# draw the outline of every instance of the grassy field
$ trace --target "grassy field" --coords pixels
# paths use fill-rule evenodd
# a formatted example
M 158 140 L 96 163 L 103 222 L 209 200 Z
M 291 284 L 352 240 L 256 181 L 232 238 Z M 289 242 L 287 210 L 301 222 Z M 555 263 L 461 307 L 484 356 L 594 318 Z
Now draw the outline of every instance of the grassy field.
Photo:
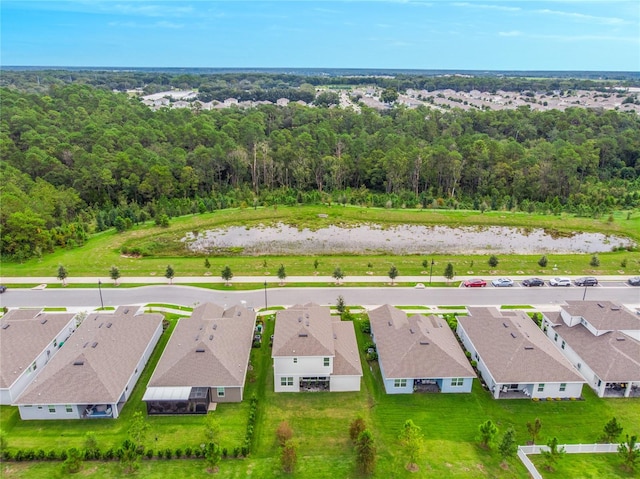
M 244 460 L 224 460 L 216 477 L 227 478 L 255 477 L 262 478 L 280 477 L 275 430 L 282 420 L 288 421 L 299 444 L 299 466 L 294 478 L 354 477 L 354 452 L 348 437 L 349 422 L 361 414 L 373 432 L 378 449 L 378 465 L 375 477 L 384 478 L 479 477 L 528 478 L 525 468 L 515 459 L 502 466 L 498 453 L 478 448 L 476 438 L 478 424 L 491 418 L 503 432 L 509 426 L 516 428 L 518 444 L 527 442 L 526 423 L 539 417 L 542 422 L 541 443 L 556 435 L 562 443 L 589 443 L 595 440 L 608 420 L 615 416 L 628 433 L 637 433 L 640 426 L 640 403 L 638 399 L 600 399 L 586 386 L 583 391 L 584 401 L 563 401 L 495 400 L 476 382 L 472 394 L 439 394 L 385 395 L 376 361 L 369 364 L 362 358 L 364 374 L 360 393 L 274 393 L 270 349 L 265 343 L 262 348 L 252 350 L 252 367 L 245 390 L 245 399 L 254 394 L 260 399 L 252 455 Z M 145 411 L 141 399 L 145 386 L 173 327 L 173 322 L 162 338 L 121 417 L 113 421 L 20 421 L 15 408 L 1 407 L 0 425 L 6 433 L 10 448 L 63 449 L 73 446 L 81 447 L 86 433 L 95 430 L 101 448 L 105 449 L 119 443 L 124 439 L 131 416 L 136 411 Z M 170 447 L 197 447 L 204 439 L 203 417 L 148 417 L 151 428 L 147 446 L 155 450 Z M 240 404 L 220 404 L 215 414 L 221 423 L 220 443 L 229 448 L 240 443 L 244 435 L 248 411 L 248 400 Z M 406 460 L 398 444 L 398 434 L 405 419 L 411 419 L 423 429 L 425 445 L 418 473 L 410 473 L 403 468 Z M 175 472 L 181 477 L 195 477 L 202 474 L 205 466 L 200 460 L 144 461 L 136 477 L 153 478 Z M 7 463 L 3 466 L 3 477 L 60 477 L 60 463 L 23 464 Z M 118 464 L 86 463 L 83 475 L 93 477 L 121 477 Z M 581 462 L 572 467 L 567 460 L 565 474 L 550 477 L 581 477 L 578 473 L 586 467 Z M 369 338 L 361 333 L 356 319 L 356 333 L 361 352 Z M 266 317 L 264 338 L 273 334 L 274 320 Z M 597 464 L 583 470 L 596 470 L 600 467 L 616 467 Z M 630 477 L 613 475 L 600 477 Z
M 605 479 L 634 478 L 639 477 L 638 471 L 634 472 L 630 472 L 623 469 L 620 465 L 620 459 L 616 453 L 608 453 L 604 454 L 566 454 L 560 459 L 555 467 L 553 473 L 543 468 L 543 458 L 539 455 L 530 455 L 529 457 L 545 479 L 563 479 L 567 478 L 576 479 Z
M 464 226 L 509 226 L 526 230 L 542 228 L 555 234 L 570 234 L 577 231 L 596 232 L 626 236 L 640 243 L 640 214 L 636 213 L 628 220 L 625 212 L 616 213 L 610 223 L 607 219 L 576 218 L 566 215 L 558 216 L 503 212 L 482 213 L 474 211 L 402 210 L 333 206 L 300 206 L 290 207 L 225 210 L 208 214 L 186 216 L 172 219 L 170 229 L 161 228 L 149 223 L 123 233 L 112 230 L 96 234 L 82 247 L 71 250 L 59 250 L 40 259 L 34 259 L 21 263 L 2 262 L 2 275 L 6 278 L 13 276 L 37 276 L 56 277 L 58 264 L 65 264 L 72 282 L 74 276 L 107 276 L 112 265 L 118 266 L 122 276 L 163 276 L 167 265 L 171 263 L 177 276 L 200 276 L 208 272 L 217 278 L 224 266 L 229 265 L 235 275 L 277 276 L 278 266 L 284 265 L 288 275 L 311 275 L 315 273 L 313 253 L 306 256 L 243 256 L 236 254 L 210 257 L 210 271 L 204 267 L 204 256 L 189 255 L 180 239 L 190 232 L 234 225 L 250 226 L 283 223 L 300 228 L 315 229 L 330 225 L 345 226 L 369 223 L 391 226 L 404 224 Z M 434 261 L 433 275 L 441 276 L 448 262 L 453 263 L 457 275 L 485 275 L 616 274 L 640 274 L 640 252 L 621 251 L 600 253 L 600 267 L 590 267 L 591 254 L 548 255 L 548 268 L 540 268 L 537 263 L 541 255 L 499 255 L 499 265 L 492 269 L 487 263 L 488 255 L 463 255 L 441 254 L 435 251 L 429 256 L 364 255 L 317 256 L 319 275 L 331 275 L 336 266 L 340 266 L 347 277 L 364 275 L 371 271 L 375 276 L 386 275 L 392 263 L 398 268 L 400 276 L 429 275 L 422 263 L 426 259 Z M 142 257 L 126 257 L 120 254 L 123 246 L 128 248 L 137 247 L 151 255 Z M 626 269 L 620 265 L 625 259 L 627 263 Z M 319 214 L 328 215 L 320 219 Z

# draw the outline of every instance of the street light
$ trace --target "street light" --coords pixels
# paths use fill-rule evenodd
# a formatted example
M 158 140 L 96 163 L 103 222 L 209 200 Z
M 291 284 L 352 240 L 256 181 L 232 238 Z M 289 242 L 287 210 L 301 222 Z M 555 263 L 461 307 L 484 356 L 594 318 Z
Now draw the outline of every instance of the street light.
M 431 286 L 432 278 L 432 273 L 434 264 L 434 260 L 432 258 L 431 262 L 430 275 L 430 279 L 429 283 Z
M 267 302 L 267 283 L 265 279 L 264 285 L 265 303 L 265 310 L 268 309 Z
M 101 305 L 101 309 L 104 309 L 103 299 L 101 289 L 101 280 L 99 280 L 98 283 L 100 297 Z

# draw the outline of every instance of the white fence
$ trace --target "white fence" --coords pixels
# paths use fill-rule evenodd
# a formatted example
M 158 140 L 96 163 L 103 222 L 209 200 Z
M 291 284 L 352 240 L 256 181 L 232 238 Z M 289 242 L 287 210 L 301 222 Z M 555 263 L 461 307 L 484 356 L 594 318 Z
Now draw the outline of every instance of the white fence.
M 559 450 L 563 448 L 565 452 L 570 454 L 579 453 L 614 453 L 618 451 L 618 444 L 568 444 L 564 445 L 558 445 Z M 527 469 L 533 479 L 543 479 L 543 477 L 538 471 L 527 455 L 532 454 L 540 454 L 542 450 L 549 450 L 549 447 L 545 445 L 533 445 L 529 446 L 519 446 L 518 448 L 517 455 Z

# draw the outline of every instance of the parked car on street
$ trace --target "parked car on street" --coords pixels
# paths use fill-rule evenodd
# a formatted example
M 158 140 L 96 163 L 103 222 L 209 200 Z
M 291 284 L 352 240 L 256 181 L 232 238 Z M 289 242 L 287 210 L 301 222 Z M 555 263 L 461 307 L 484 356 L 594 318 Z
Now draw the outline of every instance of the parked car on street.
M 582 277 L 575 280 L 574 279 L 574 284 L 577 286 L 595 286 L 599 283 L 598 282 L 597 278 L 593 277 Z
M 640 286 L 640 276 L 636 276 L 638 277 L 633 277 L 628 279 L 627 283 L 632 286 Z
M 485 287 L 487 284 L 485 280 L 477 278 L 473 278 L 475 279 L 468 279 L 464 281 L 463 285 L 466 287 Z
M 543 280 L 539 278 L 530 278 L 522 281 L 522 285 L 526 287 L 544 286 L 544 284 L 545 284 Z
M 499 278 L 492 281 L 492 285 L 495 287 L 512 287 L 514 283 L 512 282 L 514 281 L 508 278 Z
M 8 288 L 4 285 L 0 285 L 0 293 L 4 293 L 7 289 Z
M 563 286 L 568 287 L 571 285 L 571 281 L 569 278 L 555 277 L 550 280 L 549 283 L 550 286 Z

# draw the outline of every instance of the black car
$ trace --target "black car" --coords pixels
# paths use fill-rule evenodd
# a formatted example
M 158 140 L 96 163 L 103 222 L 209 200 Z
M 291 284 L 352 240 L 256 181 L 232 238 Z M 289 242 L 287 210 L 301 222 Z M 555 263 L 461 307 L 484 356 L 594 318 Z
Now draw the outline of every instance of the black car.
M 543 280 L 539 278 L 530 278 L 522 281 L 522 285 L 528 287 L 540 286 L 544 286 L 544 280 Z
M 7 289 L 7 287 L 3 285 L 0 285 L 0 293 L 4 293 Z
M 574 284 L 577 286 L 595 286 L 598 284 L 598 280 L 594 277 L 582 277 L 575 280 L 574 279 Z
M 636 276 L 628 279 L 627 283 L 632 286 L 640 286 L 640 276 Z

